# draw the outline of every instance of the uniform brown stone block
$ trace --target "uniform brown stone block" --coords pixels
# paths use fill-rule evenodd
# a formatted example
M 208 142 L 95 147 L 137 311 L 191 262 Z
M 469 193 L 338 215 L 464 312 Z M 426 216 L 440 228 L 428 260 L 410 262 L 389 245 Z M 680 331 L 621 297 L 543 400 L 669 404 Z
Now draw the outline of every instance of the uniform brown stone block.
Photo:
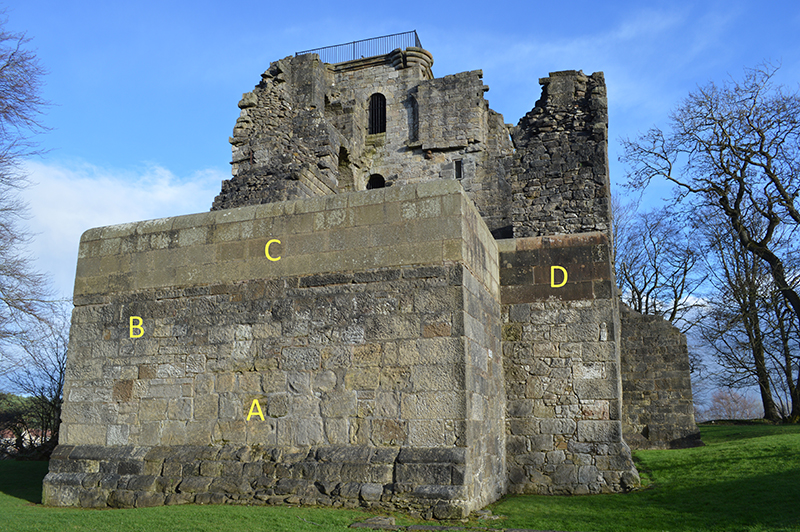
M 113 390 L 112 397 L 114 401 L 122 402 L 126 402 L 132 400 L 133 384 L 133 380 L 122 380 L 115 383 Z
M 451 332 L 451 328 L 450 324 L 444 323 L 435 323 L 433 324 L 428 324 L 423 327 L 423 332 L 422 336 L 425 338 L 429 338 L 439 336 L 450 336 Z

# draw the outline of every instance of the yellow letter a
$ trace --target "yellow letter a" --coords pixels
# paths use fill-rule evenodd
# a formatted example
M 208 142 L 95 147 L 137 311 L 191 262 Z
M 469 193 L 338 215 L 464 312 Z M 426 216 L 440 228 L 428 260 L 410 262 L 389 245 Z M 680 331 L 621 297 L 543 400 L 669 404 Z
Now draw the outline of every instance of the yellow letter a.
M 252 416 L 256 415 L 260 417 L 262 421 L 265 421 L 260 405 L 257 399 L 253 399 L 249 413 L 247 417 L 248 422 Z
M 567 270 L 560 266 L 553 265 L 551 268 L 551 287 L 558 288 L 564 286 L 567 282 L 568 277 Z M 555 272 L 557 269 L 563 272 L 563 281 L 559 284 L 555 284 Z
M 144 330 L 142 326 L 143 321 L 141 317 L 135 316 L 130 316 L 130 326 L 129 328 L 130 338 L 138 338 L 144 336 Z M 138 329 L 140 331 L 138 334 L 134 334 L 134 329 Z M 134 320 L 138 320 L 138 323 L 134 323 Z

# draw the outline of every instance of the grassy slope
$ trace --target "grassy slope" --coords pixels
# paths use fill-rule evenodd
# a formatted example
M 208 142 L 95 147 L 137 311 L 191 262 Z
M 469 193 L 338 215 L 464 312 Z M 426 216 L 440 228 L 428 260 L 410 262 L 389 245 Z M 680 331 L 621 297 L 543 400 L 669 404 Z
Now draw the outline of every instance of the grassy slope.
M 492 507 L 494 514 L 505 516 L 502 520 L 473 522 L 474 526 L 574 531 L 753 531 L 800 531 L 800 426 L 758 426 L 706 426 L 701 428 L 706 447 L 676 451 L 642 451 L 636 453 L 639 470 L 650 484 L 648 488 L 631 494 L 575 497 L 524 496 L 507 498 Z M 312 531 L 345 530 L 349 524 L 365 518 L 368 514 L 356 511 L 304 508 L 212 506 L 180 506 L 124 510 L 89 510 L 45 508 L 40 505 L 41 480 L 46 473 L 46 464 L 39 462 L 0 462 L 0 509 L 5 529 L 17 531 L 68 531 L 72 530 L 174 532 L 186 530 L 231 532 L 239 530 L 258 531 Z
M 508 516 L 501 526 L 578 531 L 729 531 L 800 530 L 800 426 L 703 426 L 700 431 L 707 446 L 676 451 L 639 451 L 635 453 L 638 468 L 648 486 L 640 491 L 629 494 L 576 497 L 556 497 L 530 496 L 506 498 L 492 508 L 495 514 Z

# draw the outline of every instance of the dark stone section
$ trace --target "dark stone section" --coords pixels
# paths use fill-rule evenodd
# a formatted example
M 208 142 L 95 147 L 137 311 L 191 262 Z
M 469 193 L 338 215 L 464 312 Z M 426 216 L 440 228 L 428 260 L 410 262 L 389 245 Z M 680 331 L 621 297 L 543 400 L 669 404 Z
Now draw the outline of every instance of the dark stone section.
M 595 232 L 577 235 L 559 235 L 534 238 L 515 239 L 515 250 L 500 251 L 500 266 L 501 300 L 505 306 L 547 299 L 553 297 L 563 301 L 574 301 L 612 298 L 614 285 L 608 237 L 605 233 Z
M 685 336 L 669 322 L 658 316 L 644 316 L 622 304 L 621 309 L 622 343 L 623 428 L 625 441 L 633 448 L 642 449 L 682 448 L 703 445 L 695 423 L 687 342 Z
M 464 478 L 452 473 L 465 465 L 465 448 L 395 448 L 334 446 L 313 448 L 303 452 L 291 453 L 285 449 L 255 445 L 125 447 L 63 446 L 59 448 L 60 458 L 51 462 L 51 470 L 44 480 L 44 494 L 50 502 L 57 495 L 59 506 L 128 508 L 174 504 L 242 504 L 259 505 L 280 503 L 342 507 L 362 507 L 432 514 L 437 513 L 442 518 L 463 517 L 463 507 L 448 502 L 465 496 Z M 125 456 L 138 456 L 136 472 L 118 475 L 96 473 L 97 469 L 118 470 L 130 462 Z M 72 472 L 62 471 L 67 462 Z

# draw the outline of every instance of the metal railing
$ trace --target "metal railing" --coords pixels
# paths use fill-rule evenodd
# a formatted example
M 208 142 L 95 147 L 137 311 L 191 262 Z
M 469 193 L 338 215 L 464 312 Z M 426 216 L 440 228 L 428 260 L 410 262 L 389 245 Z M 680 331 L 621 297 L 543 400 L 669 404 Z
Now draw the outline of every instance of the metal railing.
M 384 55 L 397 48 L 405 48 L 411 46 L 422 48 L 422 46 L 416 31 L 399 33 L 330 46 L 297 52 L 296 56 L 312 53 L 318 53 L 321 61 L 334 64 L 369 57 Z

